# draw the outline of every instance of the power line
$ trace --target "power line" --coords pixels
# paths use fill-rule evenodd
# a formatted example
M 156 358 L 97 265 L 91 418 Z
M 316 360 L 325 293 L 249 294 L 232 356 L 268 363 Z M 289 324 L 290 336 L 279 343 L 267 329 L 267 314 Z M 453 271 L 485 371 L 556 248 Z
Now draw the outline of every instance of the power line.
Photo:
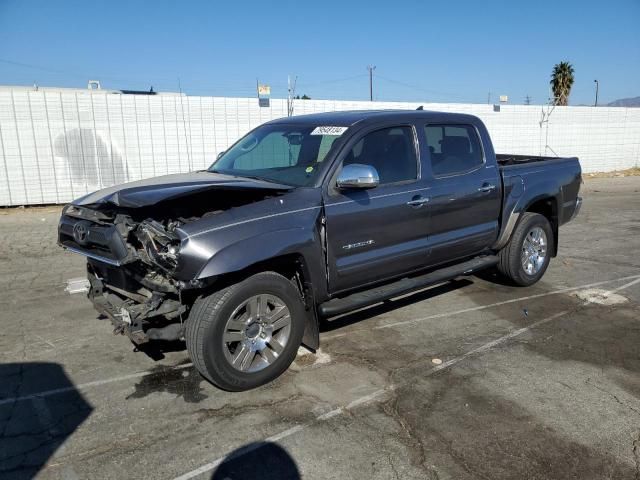
M 61 70 L 45 66 L 19 62 L 8 59 L 0 58 L 0 63 L 18 67 L 38 70 L 59 75 L 70 75 L 79 77 L 103 79 L 114 83 L 130 85 L 154 85 L 156 90 L 172 91 L 175 87 L 175 76 L 168 77 L 153 75 L 148 77 L 136 75 L 122 77 L 100 74 L 95 72 L 88 74 L 65 69 Z M 241 80 L 220 80 L 212 82 L 199 78 L 192 81 L 182 77 L 182 90 L 193 95 L 250 96 L 255 96 L 255 87 L 252 83 Z M 369 76 L 369 101 L 373 100 L 373 71 L 377 68 L 373 65 L 368 65 L 366 73 L 306 83 L 298 83 L 298 88 L 306 90 L 315 87 L 358 80 Z M 470 101 L 455 93 L 432 90 L 393 79 L 376 73 L 376 77 L 388 82 L 410 89 L 428 94 L 460 99 L 460 101 Z M 347 95 L 335 91 L 324 94 L 318 93 L 312 94 L 314 98 L 336 99 L 357 99 L 360 95 Z M 280 83 L 270 83 L 273 93 L 286 95 L 288 86 Z
M 379 74 L 377 74 L 377 77 L 391 83 L 397 84 L 411 89 L 425 93 L 438 95 L 447 96 L 460 99 L 466 101 L 470 101 L 465 97 L 463 97 L 458 94 L 450 92 L 445 92 L 432 90 L 398 81 Z
M 299 84 L 301 87 L 308 88 L 320 85 L 343 82 L 361 78 L 367 76 L 367 74 L 360 74 L 352 76 L 341 78 L 322 81 L 310 83 L 303 83 Z

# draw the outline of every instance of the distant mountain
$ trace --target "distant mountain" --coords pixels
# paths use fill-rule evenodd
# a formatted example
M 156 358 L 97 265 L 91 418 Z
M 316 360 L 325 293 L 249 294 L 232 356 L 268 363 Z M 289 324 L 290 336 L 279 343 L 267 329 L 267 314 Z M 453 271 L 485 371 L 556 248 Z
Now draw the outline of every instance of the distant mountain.
M 637 97 L 620 99 L 614 101 L 607 104 L 607 106 L 614 107 L 640 107 L 640 96 Z

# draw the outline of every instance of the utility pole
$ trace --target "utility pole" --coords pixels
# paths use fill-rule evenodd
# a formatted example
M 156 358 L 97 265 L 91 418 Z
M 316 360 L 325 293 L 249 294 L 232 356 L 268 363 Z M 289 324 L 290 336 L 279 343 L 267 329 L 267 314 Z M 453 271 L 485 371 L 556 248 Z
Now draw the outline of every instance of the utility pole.
M 297 76 L 295 76 L 293 86 L 292 88 L 291 81 L 290 75 L 288 75 L 287 106 L 288 117 L 293 116 L 294 106 L 294 99 L 295 91 L 297 80 Z
M 491 103 L 491 93 L 489 90 L 488 94 L 488 98 L 487 103 L 489 106 Z
M 369 79 L 370 101 L 373 101 L 373 85 L 372 81 L 373 77 L 373 70 L 375 70 L 377 66 L 373 65 L 368 65 L 367 68 L 369 72 Z
M 531 97 L 528 95 L 526 95 L 525 100 L 525 105 L 530 105 L 531 103 Z
M 596 78 L 594 81 L 596 85 L 595 99 L 594 106 L 597 107 L 598 103 L 598 96 L 599 86 L 599 82 Z

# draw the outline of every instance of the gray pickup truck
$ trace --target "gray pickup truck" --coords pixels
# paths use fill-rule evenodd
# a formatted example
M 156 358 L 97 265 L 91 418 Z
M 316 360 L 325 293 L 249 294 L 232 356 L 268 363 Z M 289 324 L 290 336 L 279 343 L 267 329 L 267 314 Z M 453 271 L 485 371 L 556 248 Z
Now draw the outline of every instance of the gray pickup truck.
M 484 124 L 472 115 L 418 111 L 350 111 L 284 118 L 258 126 L 219 156 L 208 170 L 159 177 L 109 188 L 82 197 L 65 207 L 59 224 L 59 245 L 88 258 L 89 297 L 98 311 L 110 318 L 117 332 L 128 335 L 135 344 L 184 339 L 191 358 L 202 375 L 221 388 L 234 391 L 248 390 L 275 379 L 290 366 L 301 343 L 314 351 L 319 345 L 319 321 L 493 266 L 514 285 L 527 286 L 539 281 L 557 251 L 559 227 L 573 218 L 580 209 L 581 168 L 578 159 L 496 155 Z

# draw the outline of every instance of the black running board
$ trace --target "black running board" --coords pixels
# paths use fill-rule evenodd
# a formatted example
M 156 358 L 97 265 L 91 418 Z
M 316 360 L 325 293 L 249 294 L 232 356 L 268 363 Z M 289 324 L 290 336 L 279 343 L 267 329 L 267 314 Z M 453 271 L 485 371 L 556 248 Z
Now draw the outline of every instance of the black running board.
M 340 298 L 333 299 L 319 305 L 319 314 L 324 317 L 334 316 L 368 306 L 433 285 L 461 276 L 470 274 L 483 269 L 494 266 L 498 263 L 498 256 L 483 256 L 461 263 L 433 271 L 429 273 L 414 277 L 406 278 L 387 284 L 362 291 Z

